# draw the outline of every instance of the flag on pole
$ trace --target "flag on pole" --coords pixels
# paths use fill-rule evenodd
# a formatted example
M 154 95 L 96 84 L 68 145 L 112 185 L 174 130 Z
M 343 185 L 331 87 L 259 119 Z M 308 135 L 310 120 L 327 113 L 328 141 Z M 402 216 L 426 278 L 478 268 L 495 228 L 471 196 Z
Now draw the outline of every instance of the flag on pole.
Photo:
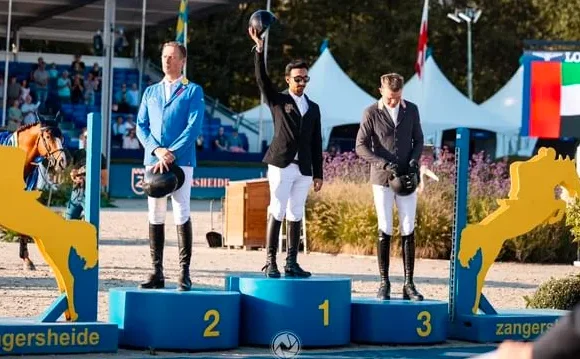
M 176 41 L 181 43 L 187 47 L 187 37 L 188 7 L 188 0 L 181 0 L 180 4 L 177 24 L 176 33 Z
M 428 37 L 428 16 L 429 0 L 425 0 L 423 9 L 421 22 L 418 42 L 417 53 L 417 58 L 415 64 L 415 70 L 421 80 L 423 79 L 424 68 L 426 57 Z

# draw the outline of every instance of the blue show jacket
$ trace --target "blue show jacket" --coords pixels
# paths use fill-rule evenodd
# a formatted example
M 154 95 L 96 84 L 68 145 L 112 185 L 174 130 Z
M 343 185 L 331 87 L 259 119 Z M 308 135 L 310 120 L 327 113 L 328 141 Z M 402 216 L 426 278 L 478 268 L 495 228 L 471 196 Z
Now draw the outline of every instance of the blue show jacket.
M 137 117 L 136 132 L 138 138 L 145 150 L 144 165 L 149 166 L 156 164 L 158 160 L 153 151 L 159 147 L 166 148 L 172 152 L 176 158 L 175 163 L 180 166 L 196 166 L 196 148 L 195 143 L 201 129 L 205 111 L 204 93 L 202 87 L 192 82 L 183 77 L 181 83 L 176 87 L 169 100 L 165 102 L 163 81 L 148 87 L 144 92 Z

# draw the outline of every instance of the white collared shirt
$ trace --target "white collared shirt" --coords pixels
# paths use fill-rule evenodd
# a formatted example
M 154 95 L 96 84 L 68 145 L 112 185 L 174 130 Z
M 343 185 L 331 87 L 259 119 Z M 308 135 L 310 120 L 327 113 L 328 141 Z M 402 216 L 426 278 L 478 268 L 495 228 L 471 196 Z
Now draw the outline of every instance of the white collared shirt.
M 164 92 L 165 102 L 168 102 L 171 97 L 171 96 L 181 81 L 183 77 L 183 75 L 180 76 L 180 77 L 175 80 L 176 81 L 170 82 L 165 77 L 162 81 L 164 86 Z
M 289 92 L 289 93 L 296 103 L 298 107 L 299 111 L 302 116 L 308 111 L 309 105 L 303 93 L 303 95 L 299 97 L 290 91 Z
M 388 112 L 392 119 L 395 125 L 397 125 L 397 120 L 398 114 L 400 107 L 400 102 L 393 108 L 384 104 L 384 106 Z

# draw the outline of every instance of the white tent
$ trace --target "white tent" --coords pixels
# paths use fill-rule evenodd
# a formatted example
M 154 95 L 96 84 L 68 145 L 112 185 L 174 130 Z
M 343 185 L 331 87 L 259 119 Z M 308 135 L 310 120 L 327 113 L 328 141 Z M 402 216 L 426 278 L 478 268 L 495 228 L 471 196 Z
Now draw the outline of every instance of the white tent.
M 498 138 L 504 135 L 511 136 L 518 133 L 519 125 L 512 122 L 507 122 L 499 115 L 477 105 L 462 93 L 447 79 L 438 66 L 431 55 L 425 63 L 423 87 L 416 73 L 405 85 L 403 97 L 418 105 L 426 143 L 431 143 L 437 146 L 441 144 L 443 131 L 463 127 L 491 131 L 496 133 Z M 502 146 L 497 146 L 496 156 L 504 156 Z
M 506 123 L 514 124 L 519 130 L 522 120 L 523 78 L 524 70 L 521 65 L 513 76 L 500 90 L 487 100 L 480 105 L 480 107 L 501 116 Z M 509 136 L 502 136 L 502 146 L 507 154 L 516 154 L 522 156 L 531 156 L 538 139 L 534 137 L 529 137 L 519 136 L 519 132 L 517 135 Z M 498 135 L 498 147 L 500 141 Z
M 365 92 L 344 73 L 327 47 L 309 70 L 310 81 L 305 90 L 306 95 L 320 106 L 323 135 L 323 149 L 327 146 L 330 133 L 333 127 L 348 124 L 359 123 L 364 109 L 378 100 Z M 272 120 L 269 108 L 265 104 L 251 109 L 241 114 L 244 120 L 259 125 L 260 111 L 263 121 L 263 138 L 269 143 L 273 135 Z

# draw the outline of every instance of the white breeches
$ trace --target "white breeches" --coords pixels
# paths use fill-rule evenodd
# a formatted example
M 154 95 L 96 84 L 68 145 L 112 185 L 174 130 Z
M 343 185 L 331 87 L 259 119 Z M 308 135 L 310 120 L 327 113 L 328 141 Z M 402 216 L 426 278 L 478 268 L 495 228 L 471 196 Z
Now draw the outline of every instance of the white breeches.
M 284 168 L 268 165 L 268 176 L 270 192 L 270 203 L 268 207 L 268 211 L 276 220 L 281 221 L 285 218 L 289 221 L 301 221 L 304 215 L 304 209 L 309 190 L 314 178 L 310 176 L 301 175 L 298 165 L 291 163 L 288 167 Z
M 379 230 L 388 235 L 393 235 L 393 204 L 396 203 L 399 217 L 400 229 L 401 235 L 409 235 L 414 231 L 416 214 L 417 200 L 417 191 L 407 196 L 399 196 L 394 193 L 390 187 L 377 185 L 372 185 L 375 208 L 376 210 Z
M 172 209 L 175 225 L 180 225 L 185 223 L 190 217 L 191 182 L 193 175 L 193 167 L 189 166 L 180 166 L 185 175 L 185 180 L 182 186 L 171 194 L 170 195 L 172 202 Z M 159 198 L 148 197 L 148 219 L 151 224 L 164 224 L 165 222 L 167 207 L 167 197 Z M 151 166 L 147 166 L 146 169 L 152 168 Z

